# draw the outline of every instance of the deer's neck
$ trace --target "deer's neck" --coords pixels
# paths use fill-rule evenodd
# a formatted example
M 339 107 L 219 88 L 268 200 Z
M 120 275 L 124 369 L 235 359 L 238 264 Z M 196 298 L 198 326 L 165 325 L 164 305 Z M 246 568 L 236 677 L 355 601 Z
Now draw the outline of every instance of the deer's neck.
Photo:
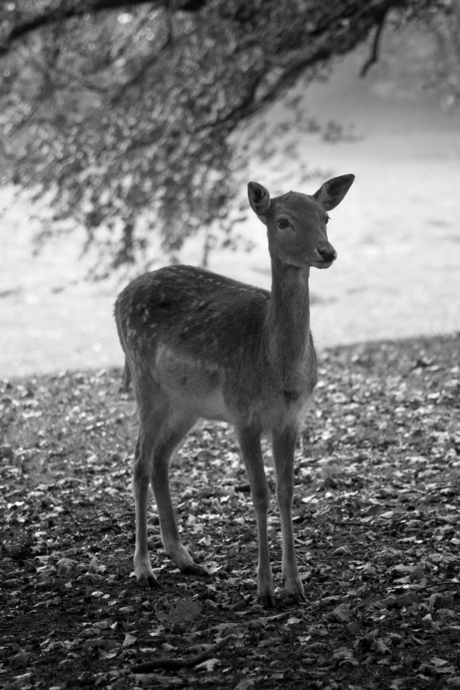
M 309 268 L 299 268 L 283 265 L 272 257 L 272 289 L 269 309 L 266 322 L 268 345 L 268 354 L 271 367 L 277 374 L 281 381 L 283 389 L 294 394 L 302 387 L 307 371 L 308 365 L 312 358 L 310 339 L 309 278 Z

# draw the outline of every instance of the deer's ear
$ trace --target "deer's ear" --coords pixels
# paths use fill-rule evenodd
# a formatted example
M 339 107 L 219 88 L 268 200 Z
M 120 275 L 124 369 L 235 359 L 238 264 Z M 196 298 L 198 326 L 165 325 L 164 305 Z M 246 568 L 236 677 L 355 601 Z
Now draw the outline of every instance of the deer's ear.
M 328 211 L 336 207 L 344 198 L 356 177 L 352 174 L 348 174 L 333 178 L 323 184 L 317 192 L 313 196 L 321 205 L 326 211 Z
M 270 195 L 267 189 L 258 183 L 256 182 L 249 182 L 248 187 L 248 195 L 250 206 L 259 218 L 264 222 L 264 218 L 268 212 L 271 204 L 270 199 Z

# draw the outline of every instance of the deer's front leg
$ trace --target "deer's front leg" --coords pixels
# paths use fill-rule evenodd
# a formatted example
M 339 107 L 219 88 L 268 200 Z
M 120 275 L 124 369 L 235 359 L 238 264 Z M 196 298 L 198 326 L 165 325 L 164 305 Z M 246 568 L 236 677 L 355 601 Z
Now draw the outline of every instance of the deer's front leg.
M 288 427 L 280 431 L 273 432 L 273 450 L 277 487 L 277 496 L 280 513 L 282 536 L 282 573 L 286 596 L 292 597 L 296 602 L 305 601 L 304 589 L 298 573 L 294 542 L 292 519 L 292 512 L 294 481 L 294 454 L 297 437 L 297 427 Z
M 256 515 L 258 535 L 258 595 L 257 602 L 265 607 L 272 607 L 276 606 L 269 555 L 267 524 L 267 518 L 270 501 L 270 492 L 264 470 L 260 441 L 260 433 L 249 427 L 245 427 L 237 430 L 241 450 L 250 482 L 252 497 Z

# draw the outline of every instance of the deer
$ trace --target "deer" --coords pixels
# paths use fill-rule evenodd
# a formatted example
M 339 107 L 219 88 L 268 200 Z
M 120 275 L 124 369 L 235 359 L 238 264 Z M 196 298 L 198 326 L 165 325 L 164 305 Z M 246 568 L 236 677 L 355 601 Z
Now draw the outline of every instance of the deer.
M 135 449 L 133 478 L 136 530 L 134 569 L 138 583 L 144 587 L 160 586 L 151 567 L 147 538 L 147 503 L 150 483 L 156 501 L 164 550 L 183 574 L 205 575 L 207 570 L 196 563 L 181 540 L 175 517 L 168 479 L 169 461 L 177 446 L 200 418 L 227 422 L 234 427 L 249 481 L 256 519 L 258 542 L 257 603 L 265 608 L 277 606 L 270 562 L 267 522 L 271 496 L 261 449 L 261 434 L 271 434 L 277 498 L 281 524 L 283 597 L 299 604 L 306 600 L 297 564 L 292 517 L 294 486 L 294 457 L 303 411 L 317 383 L 317 358 L 310 328 L 309 282 L 310 268 L 328 269 L 338 256 L 327 235 L 328 212 L 343 200 L 355 178 L 348 173 L 328 180 L 312 195 L 294 192 L 271 198 L 268 189 L 256 182 L 248 182 L 248 197 L 251 208 L 267 229 L 272 281 L 271 292 L 198 267 L 177 265 L 163 267 L 136 277 L 119 295 L 115 304 L 115 322 L 125 358 L 122 391 L 133 385 L 139 420 L 139 433 Z

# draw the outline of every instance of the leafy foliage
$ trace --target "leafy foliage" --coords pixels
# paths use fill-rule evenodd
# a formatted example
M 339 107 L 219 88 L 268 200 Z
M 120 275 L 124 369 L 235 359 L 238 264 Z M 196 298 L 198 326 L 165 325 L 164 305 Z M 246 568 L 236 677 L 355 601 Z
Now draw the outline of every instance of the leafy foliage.
M 199 0 L 173 3 L 162 1 L 121 3 L 117 0 L 39 0 L 16 0 L 2 4 L 0 14 L 2 66 L 3 76 L 0 94 L 0 155 L 3 160 L 1 183 L 14 182 L 33 191 L 37 198 L 44 196 L 54 210 L 43 233 L 44 238 L 57 227 L 68 228 L 75 223 L 86 228 L 88 246 L 97 245 L 100 250 L 99 275 L 142 257 L 152 259 L 151 239 L 158 230 L 165 250 L 173 255 L 188 235 L 217 223 L 228 235 L 236 218 L 228 213 L 230 201 L 235 197 L 244 156 L 241 125 L 281 97 L 304 74 L 311 80 L 322 66 L 361 43 L 390 16 L 393 26 L 416 17 L 451 11 L 452 4 L 446 0 L 380 0 L 371 3 L 354 0 L 326 3 L 321 0 L 254 0 Z
M 255 605 L 254 561 L 257 548 L 255 518 L 235 440 L 224 424 L 205 424 L 191 433 L 172 466 L 171 481 L 180 525 L 198 560 L 205 560 L 209 578 L 184 578 L 162 551 L 157 515 L 149 520 L 149 536 L 161 589 L 140 590 L 131 576 L 134 520 L 130 463 L 135 434 L 134 402 L 117 394 L 120 372 L 62 374 L 0 384 L 2 554 L 1 565 L 1 686 L 5 688 L 64 687 L 134 688 L 140 685 L 251 688 L 307 687 L 318 688 L 454 688 L 460 685 L 457 648 L 460 638 L 458 573 L 460 436 L 457 428 L 460 403 L 459 335 L 452 337 L 362 345 L 323 352 L 319 386 L 307 418 L 298 453 L 294 518 L 300 570 L 307 592 L 307 603 L 294 606 L 285 599 L 273 615 Z M 275 505 L 269 524 L 275 579 L 280 577 L 280 524 Z M 150 673 L 131 673 L 131 667 L 168 658 L 171 663 Z M 222 655 L 219 644 L 231 637 Z M 267 462 L 270 484 L 275 475 Z M 198 659 L 197 667 L 181 663 Z

